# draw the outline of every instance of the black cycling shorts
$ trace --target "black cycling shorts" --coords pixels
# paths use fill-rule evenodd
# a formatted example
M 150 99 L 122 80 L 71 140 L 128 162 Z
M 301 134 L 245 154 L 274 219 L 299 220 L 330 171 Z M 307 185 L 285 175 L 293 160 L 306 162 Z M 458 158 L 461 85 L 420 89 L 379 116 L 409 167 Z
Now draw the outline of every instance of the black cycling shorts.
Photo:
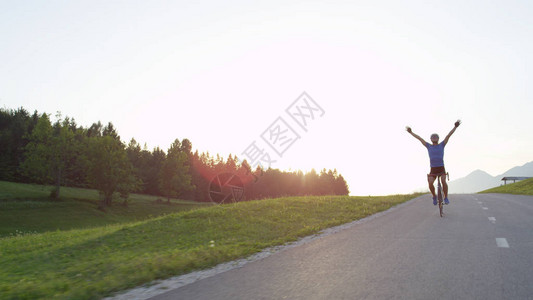
M 442 166 L 440 167 L 431 167 L 430 173 L 427 175 L 435 175 L 443 173 L 446 173 L 445 168 L 446 167 Z M 435 177 L 437 176 L 433 176 L 431 177 Z

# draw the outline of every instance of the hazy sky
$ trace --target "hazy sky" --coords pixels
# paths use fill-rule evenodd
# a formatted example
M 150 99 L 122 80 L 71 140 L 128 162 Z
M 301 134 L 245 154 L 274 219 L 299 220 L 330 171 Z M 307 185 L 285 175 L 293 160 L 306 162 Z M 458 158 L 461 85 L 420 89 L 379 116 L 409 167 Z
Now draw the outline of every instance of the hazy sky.
M 240 155 L 253 142 L 271 154 L 273 168 L 288 169 L 335 168 L 347 179 L 352 195 L 406 193 L 425 186 L 429 163 L 426 148 L 405 132 L 406 124 L 426 140 L 434 131 L 444 138 L 457 118 L 463 121 L 446 148 L 445 162 L 453 180 L 480 168 L 496 176 L 510 168 L 533 160 L 532 98 L 533 6 L 531 1 L 263 1 L 0 1 L 0 106 L 7 108 L 19 107 L 72 117 L 81 125 L 88 126 L 97 121 L 112 122 L 126 143 L 133 137 L 151 149 L 157 145 L 166 150 L 175 138 L 192 140 L 194 149 L 226 156 L 230 153 Z M 279 116 L 300 136 L 279 158 L 260 137 Z M 284 111 L 305 91 L 325 112 L 308 123 L 305 131 Z

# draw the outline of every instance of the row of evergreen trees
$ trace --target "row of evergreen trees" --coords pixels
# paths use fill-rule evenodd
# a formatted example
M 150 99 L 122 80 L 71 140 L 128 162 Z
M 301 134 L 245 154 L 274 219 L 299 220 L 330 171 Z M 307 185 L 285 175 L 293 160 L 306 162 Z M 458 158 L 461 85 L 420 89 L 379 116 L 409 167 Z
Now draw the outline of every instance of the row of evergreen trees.
M 74 119 L 57 115 L 53 124 L 48 114 L 34 112 L 31 116 L 23 107 L 16 110 L 0 108 L 0 180 L 56 185 L 52 195 L 58 198 L 61 186 L 90 187 L 99 190 L 102 196 L 102 206 L 110 205 L 114 195 L 119 195 L 126 200 L 130 192 L 134 192 L 199 201 L 209 201 L 210 181 L 218 175 L 225 172 L 237 175 L 244 185 L 244 199 L 257 199 L 270 197 L 304 195 L 347 195 L 349 191 L 344 178 L 334 170 L 322 170 L 319 175 L 314 169 L 305 174 L 301 171 L 285 172 L 275 169 L 264 170 L 259 167 L 253 170 L 245 160 L 240 163 L 237 157 L 231 155 L 225 160 L 217 154 L 216 158 L 207 153 L 192 152 L 192 143 L 187 139 L 175 140 L 166 152 L 158 147 L 150 151 L 133 139 L 127 145 L 122 142 L 118 133 L 111 122 L 104 126 L 99 122 L 92 124 L 88 129 L 77 125 Z

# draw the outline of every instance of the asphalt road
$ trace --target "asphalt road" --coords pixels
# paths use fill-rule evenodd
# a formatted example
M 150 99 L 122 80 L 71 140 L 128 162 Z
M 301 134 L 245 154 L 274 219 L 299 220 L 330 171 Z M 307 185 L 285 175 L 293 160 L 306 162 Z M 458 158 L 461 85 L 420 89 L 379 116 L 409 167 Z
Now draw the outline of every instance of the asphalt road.
M 427 195 L 416 199 L 409 204 L 382 216 L 331 235 L 325 236 L 303 245 L 285 250 L 258 261 L 249 263 L 240 268 L 228 271 L 167 292 L 151 299 L 331 299 L 533 299 L 533 197 L 496 194 L 475 194 L 471 195 L 450 195 L 451 204 L 445 207 L 445 217 L 441 218 Z

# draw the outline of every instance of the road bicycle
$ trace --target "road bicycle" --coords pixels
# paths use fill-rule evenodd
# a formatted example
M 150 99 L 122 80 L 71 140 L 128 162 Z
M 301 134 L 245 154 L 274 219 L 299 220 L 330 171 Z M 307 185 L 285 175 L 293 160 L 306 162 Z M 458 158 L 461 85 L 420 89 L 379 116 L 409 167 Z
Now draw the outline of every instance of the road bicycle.
M 445 176 L 444 180 L 448 180 L 449 182 L 449 174 L 447 171 L 446 173 L 442 172 L 441 173 L 435 174 L 428 174 L 428 177 L 436 177 L 437 185 L 437 195 L 438 205 L 440 216 L 441 217 L 445 216 L 444 215 L 443 208 L 443 193 L 441 183 L 441 176 Z

